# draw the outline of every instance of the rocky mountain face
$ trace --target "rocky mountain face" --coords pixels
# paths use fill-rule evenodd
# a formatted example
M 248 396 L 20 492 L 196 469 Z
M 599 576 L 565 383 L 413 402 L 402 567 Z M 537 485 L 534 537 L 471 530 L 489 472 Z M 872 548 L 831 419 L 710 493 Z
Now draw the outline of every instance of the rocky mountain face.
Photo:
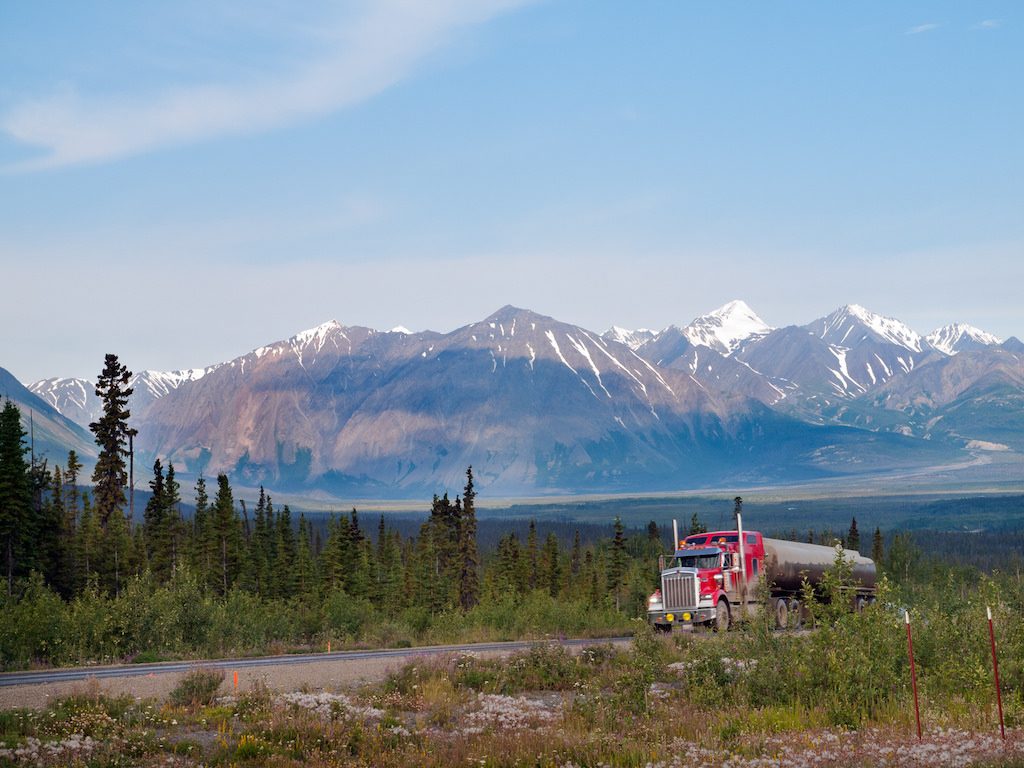
M 685 372 L 654 366 L 625 345 L 530 311 L 506 307 L 485 320 L 446 334 L 383 333 L 331 323 L 250 353 L 163 397 L 148 410 L 137 446 L 197 471 L 231 470 L 249 480 L 290 487 L 313 485 L 328 491 L 415 492 L 456 482 L 468 463 L 492 491 L 667 488 L 737 473 L 760 473 L 773 448 L 766 436 L 783 430 L 806 449 L 808 426 L 773 413 L 756 400 L 711 392 Z M 794 460 L 793 475 L 821 470 Z
M 241 482 L 307 492 L 392 497 L 457 487 L 467 464 L 491 493 L 630 492 L 723 484 L 766 483 L 943 463 L 968 450 L 1023 450 L 1024 426 L 1015 419 L 1024 398 L 1023 346 L 1015 338 L 1003 343 L 968 326 L 951 326 L 922 338 L 900 322 L 850 305 L 805 326 L 772 329 L 738 300 L 680 327 L 634 333 L 617 327 L 602 335 L 525 310 L 507 306 L 488 318 L 446 334 L 345 326 L 333 321 L 211 368 L 165 374 L 145 370 L 133 379 L 132 410 L 140 462 L 158 456 L 191 473 L 227 471 Z M 64 414 L 88 424 L 98 413 L 91 383 L 51 378 L 31 388 Z
M 50 466 L 66 464 L 68 450 L 75 450 L 81 460 L 88 464 L 96 454 L 96 447 L 91 433 L 62 414 L 53 406 L 37 396 L 22 384 L 7 370 L 0 368 L 0 397 L 9 399 L 17 405 L 21 413 L 22 426 L 28 436 L 26 444 L 34 444 L 33 450 L 38 460 L 46 460 Z

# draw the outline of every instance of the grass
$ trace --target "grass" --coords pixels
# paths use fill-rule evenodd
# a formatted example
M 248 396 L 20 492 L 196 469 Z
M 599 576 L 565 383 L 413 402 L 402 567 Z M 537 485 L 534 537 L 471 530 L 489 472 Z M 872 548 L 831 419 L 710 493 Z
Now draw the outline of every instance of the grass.
M 221 678 L 207 669 L 191 672 L 164 703 L 106 696 L 95 684 L 41 710 L 11 710 L 0 713 L 0 765 L 69 765 L 282 766 L 453 766 L 705 766 L 802 765 L 890 765 L 898 753 L 901 765 L 948 764 L 994 766 L 1021 765 L 1024 760 L 1024 733 L 1014 728 L 1004 745 L 974 702 L 932 698 L 925 701 L 926 739 L 919 745 L 900 693 L 849 729 L 835 726 L 833 703 L 827 694 L 792 696 L 783 688 L 777 701 L 755 704 L 768 653 L 794 650 L 791 637 L 779 646 L 754 632 L 708 635 L 695 643 L 684 637 L 657 637 L 640 629 L 629 650 L 597 644 L 573 654 L 558 646 L 543 643 L 501 659 L 455 654 L 405 665 L 380 682 L 341 692 L 319 691 L 275 692 L 260 684 L 210 704 Z M 712 684 L 726 691 L 714 697 L 701 688 Z M 812 634 L 797 641 L 813 654 Z

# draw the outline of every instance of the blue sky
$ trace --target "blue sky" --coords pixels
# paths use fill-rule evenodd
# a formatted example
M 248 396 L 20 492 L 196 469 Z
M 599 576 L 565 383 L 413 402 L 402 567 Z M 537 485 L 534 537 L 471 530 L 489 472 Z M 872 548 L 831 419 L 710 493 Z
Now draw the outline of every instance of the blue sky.
M 50 375 L 96 375 L 105 352 L 116 351 L 133 370 L 202 367 L 333 318 L 345 324 L 449 331 L 510 303 L 595 329 L 681 324 L 734 298 L 744 298 L 771 326 L 806 323 L 848 302 L 900 318 L 922 334 L 950 321 L 966 321 L 1003 337 L 1024 334 L 1020 300 L 1024 272 L 1024 12 L 1017 2 L 695 3 L 518 2 L 514 0 L 290 4 L 281 2 L 56 3 L 0 4 L 0 265 L 7 298 L 0 305 L 0 363 L 25 382 Z

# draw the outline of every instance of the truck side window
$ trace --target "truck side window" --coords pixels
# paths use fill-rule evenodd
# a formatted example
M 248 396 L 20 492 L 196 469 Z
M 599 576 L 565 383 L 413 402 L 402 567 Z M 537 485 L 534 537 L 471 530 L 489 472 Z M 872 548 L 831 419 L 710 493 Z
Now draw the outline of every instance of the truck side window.
M 746 543 L 748 544 L 755 545 L 756 543 L 756 535 L 752 534 L 747 534 L 746 537 Z

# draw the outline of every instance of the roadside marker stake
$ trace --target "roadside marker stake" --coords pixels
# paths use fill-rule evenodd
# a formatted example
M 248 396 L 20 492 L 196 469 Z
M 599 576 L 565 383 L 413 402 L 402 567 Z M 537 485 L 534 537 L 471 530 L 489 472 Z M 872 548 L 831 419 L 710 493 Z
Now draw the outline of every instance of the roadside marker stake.
M 328 640 L 327 645 L 327 652 L 330 653 L 331 653 L 331 642 L 332 641 Z
M 997 657 L 992 615 L 991 607 L 987 607 L 987 614 L 994 673 L 1000 727 L 1002 739 L 1005 741 L 1005 732 L 1002 705 Z
M 238 676 L 238 672 L 236 669 L 233 674 L 233 679 L 234 689 L 237 690 L 238 688 L 239 680 Z
M 904 613 L 907 632 L 908 646 L 908 650 L 911 672 L 917 730 L 918 740 L 922 740 L 922 734 L 918 698 L 918 692 L 916 676 L 916 668 L 914 659 L 909 610 Z

